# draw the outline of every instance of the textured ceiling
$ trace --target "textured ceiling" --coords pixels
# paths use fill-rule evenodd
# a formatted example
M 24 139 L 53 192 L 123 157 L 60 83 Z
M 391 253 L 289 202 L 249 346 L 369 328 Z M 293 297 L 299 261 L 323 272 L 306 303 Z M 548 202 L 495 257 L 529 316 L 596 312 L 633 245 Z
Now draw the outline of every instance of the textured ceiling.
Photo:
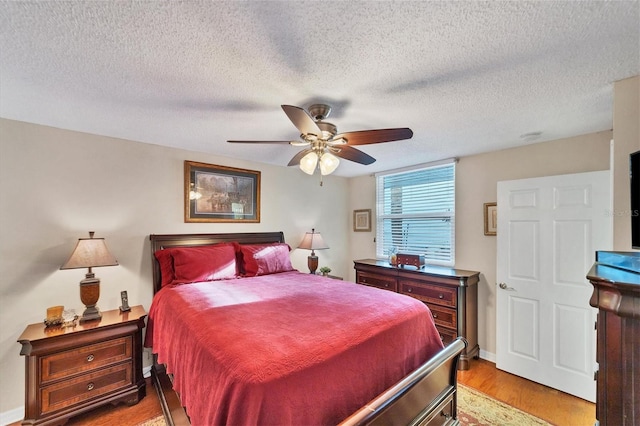
M 330 121 L 343 131 L 409 126 L 414 132 L 414 139 L 359 147 L 379 160 L 368 167 L 342 160 L 336 175 L 354 176 L 457 156 L 462 156 L 531 143 L 523 134 L 543 132 L 536 142 L 612 129 L 613 81 L 640 74 L 640 7 L 638 1 L 361 2 L 111 1 L 1 1 L 0 6 L 0 117 L 284 166 L 300 148 L 283 145 L 229 145 L 226 140 L 292 140 L 299 134 L 280 107 L 281 103 L 306 107 L 321 100 L 334 106 Z

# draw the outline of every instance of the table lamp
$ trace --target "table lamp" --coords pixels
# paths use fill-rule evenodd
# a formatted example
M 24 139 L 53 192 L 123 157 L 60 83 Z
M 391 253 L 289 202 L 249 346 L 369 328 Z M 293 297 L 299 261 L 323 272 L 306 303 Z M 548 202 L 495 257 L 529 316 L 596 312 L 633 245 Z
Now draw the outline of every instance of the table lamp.
M 76 246 L 69 259 L 62 265 L 60 269 L 67 269 L 88 268 L 85 278 L 80 283 L 80 297 L 82 302 L 86 308 L 79 322 L 95 320 L 101 318 L 101 313 L 96 305 L 100 294 L 100 279 L 96 277 L 92 270 L 93 267 L 113 266 L 119 265 L 117 261 L 109 251 L 105 243 L 104 238 L 93 238 L 95 232 L 89 232 L 90 238 L 80 238 Z
M 318 258 L 315 254 L 315 250 L 327 249 L 329 248 L 323 240 L 322 236 L 319 232 L 315 232 L 315 228 L 310 232 L 306 232 L 304 237 L 298 248 L 304 249 L 311 250 L 311 255 L 308 256 L 308 267 L 311 274 L 315 274 L 315 272 L 318 266 Z

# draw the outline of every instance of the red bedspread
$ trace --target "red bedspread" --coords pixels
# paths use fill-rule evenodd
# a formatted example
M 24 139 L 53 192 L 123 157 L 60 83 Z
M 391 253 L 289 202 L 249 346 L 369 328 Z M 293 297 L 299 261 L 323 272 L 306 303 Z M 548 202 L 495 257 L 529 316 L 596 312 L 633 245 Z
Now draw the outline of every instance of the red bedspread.
M 160 363 L 166 363 L 168 372 L 174 375 L 174 388 L 179 394 L 193 425 L 301 425 L 336 424 L 423 363 L 443 347 L 427 307 L 417 300 L 391 292 L 298 272 L 286 272 L 265 276 L 165 287 L 155 295 L 149 314 L 145 346 L 152 347 Z

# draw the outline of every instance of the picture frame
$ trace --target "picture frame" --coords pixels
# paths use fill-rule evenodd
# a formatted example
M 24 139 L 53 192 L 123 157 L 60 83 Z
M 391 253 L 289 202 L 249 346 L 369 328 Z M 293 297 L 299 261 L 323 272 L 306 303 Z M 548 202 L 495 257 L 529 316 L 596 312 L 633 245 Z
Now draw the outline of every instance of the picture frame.
M 186 160 L 184 164 L 184 200 L 185 222 L 190 223 L 215 222 L 260 223 L 260 190 L 261 172 L 250 170 L 190 161 Z
M 497 236 L 497 205 L 496 201 L 491 203 L 484 203 L 484 235 L 491 236 Z
M 353 210 L 353 228 L 354 232 L 371 232 L 371 209 L 362 209 L 358 210 Z

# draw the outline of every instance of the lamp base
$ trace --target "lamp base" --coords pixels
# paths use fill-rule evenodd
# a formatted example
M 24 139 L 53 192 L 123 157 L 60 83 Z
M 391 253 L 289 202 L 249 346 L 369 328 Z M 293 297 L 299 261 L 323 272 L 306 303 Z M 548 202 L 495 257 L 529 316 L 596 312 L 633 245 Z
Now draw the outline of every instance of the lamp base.
M 316 271 L 318 266 L 318 257 L 315 255 L 312 255 L 308 256 L 308 267 L 310 271 L 311 274 L 315 274 Z
M 86 308 L 80 320 L 80 323 L 101 319 L 101 314 L 96 305 L 100 294 L 100 279 L 96 277 L 91 272 L 87 274 L 85 279 L 80 282 L 80 299 Z
M 80 323 L 83 323 L 89 321 L 100 320 L 102 316 L 99 310 L 96 306 L 88 306 L 90 307 L 86 307 L 85 311 L 83 313 L 81 318 L 79 319 Z

